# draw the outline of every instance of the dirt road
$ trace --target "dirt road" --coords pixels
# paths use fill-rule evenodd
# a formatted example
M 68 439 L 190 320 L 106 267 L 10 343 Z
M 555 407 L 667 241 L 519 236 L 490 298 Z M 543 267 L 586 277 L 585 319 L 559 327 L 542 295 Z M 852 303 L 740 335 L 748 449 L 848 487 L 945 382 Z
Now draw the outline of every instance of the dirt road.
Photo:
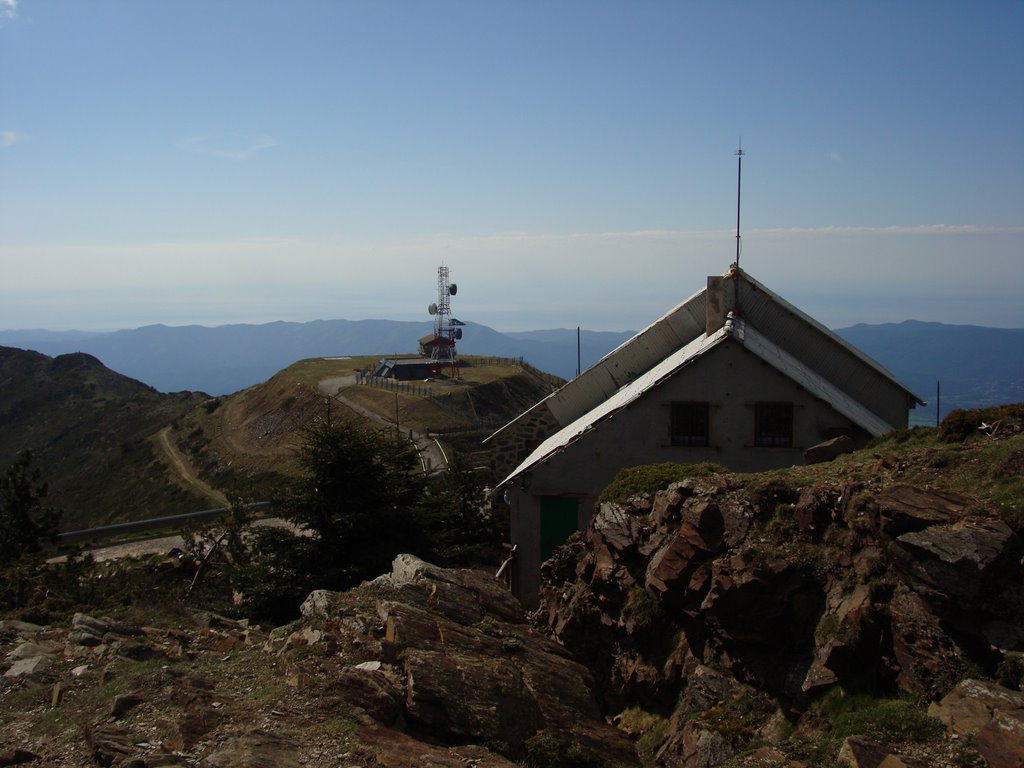
M 170 437 L 170 427 L 166 427 L 157 434 L 157 441 L 168 461 L 183 481 L 193 490 L 207 497 L 220 506 L 224 507 L 228 506 L 228 501 L 224 494 L 204 482 L 198 475 L 188 460 L 178 449 Z
M 339 402 L 373 422 L 389 428 L 394 428 L 394 422 L 384 418 L 375 412 L 347 398 L 342 393 L 342 389 L 356 384 L 356 376 L 335 377 L 322 380 L 318 383 L 318 388 L 325 394 L 332 396 Z M 429 473 L 446 470 L 448 466 L 447 457 L 440 445 L 436 440 L 410 430 L 403 430 L 415 444 L 419 452 L 425 473 Z

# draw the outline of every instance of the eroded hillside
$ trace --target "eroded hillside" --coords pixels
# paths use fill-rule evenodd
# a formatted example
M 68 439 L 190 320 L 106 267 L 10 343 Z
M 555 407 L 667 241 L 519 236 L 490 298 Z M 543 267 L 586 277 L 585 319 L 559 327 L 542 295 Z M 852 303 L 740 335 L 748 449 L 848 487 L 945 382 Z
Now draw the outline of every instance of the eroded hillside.
M 0 467 L 8 467 L 21 450 L 32 449 L 34 462 L 50 485 L 50 501 L 65 510 L 63 529 L 192 511 L 210 506 L 208 496 L 181 480 L 169 467 L 157 436 L 161 429 L 207 399 L 202 393 L 162 394 L 141 383 L 110 370 L 94 357 L 77 352 L 52 358 L 33 352 L 0 347 Z
M 209 402 L 175 424 L 174 437 L 202 478 L 221 490 L 229 489 L 253 497 L 266 497 L 295 471 L 294 456 L 306 429 L 316 419 L 367 419 L 379 427 L 439 439 L 445 448 L 470 453 L 478 450 L 481 439 L 548 394 L 556 380 L 513 361 L 468 357 L 457 381 L 446 376 L 423 382 L 376 381 L 365 375 L 378 362 L 376 356 L 309 359 L 296 363 L 262 384 Z

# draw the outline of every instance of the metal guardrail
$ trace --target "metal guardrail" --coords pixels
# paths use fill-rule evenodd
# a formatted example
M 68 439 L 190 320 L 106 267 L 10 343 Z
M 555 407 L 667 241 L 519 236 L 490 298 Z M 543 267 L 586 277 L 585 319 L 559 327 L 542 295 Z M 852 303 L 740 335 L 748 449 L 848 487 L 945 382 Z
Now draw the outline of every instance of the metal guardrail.
M 115 524 L 61 533 L 57 536 L 58 544 L 69 544 L 110 539 L 124 535 L 158 530 L 179 528 L 189 523 L 202 522 L 215 519 L 229 512 L 229 508 L 216 508 L 194 512 Z M 269 502 L 257 502 L 245 506 L 249 510 L 265 510 L 274 506 Z

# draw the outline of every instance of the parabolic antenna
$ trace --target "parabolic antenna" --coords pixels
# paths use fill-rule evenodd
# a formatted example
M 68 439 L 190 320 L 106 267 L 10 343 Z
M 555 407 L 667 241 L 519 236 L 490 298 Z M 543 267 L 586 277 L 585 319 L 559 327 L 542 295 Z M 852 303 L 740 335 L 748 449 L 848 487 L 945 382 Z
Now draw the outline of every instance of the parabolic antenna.
M 449 291 L 450 295 L 456 295 L 457 291 L 457 284 L 453 283 L 449 285 Z
M 436 303 L 431 303 L 428 307 L 428 311 L 430 315 L 436 315 L 438 311 L 438 307 Z

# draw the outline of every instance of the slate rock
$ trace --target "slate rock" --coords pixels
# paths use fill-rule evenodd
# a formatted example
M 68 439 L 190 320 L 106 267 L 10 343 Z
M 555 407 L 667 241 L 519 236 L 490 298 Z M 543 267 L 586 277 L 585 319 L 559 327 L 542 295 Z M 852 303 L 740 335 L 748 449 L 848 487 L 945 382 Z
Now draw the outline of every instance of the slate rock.
M 0 767 L 21 765 L 43 759 L 42 756 L 32 752 L 18 748 L 4 749 L 0 750 Z
M 52 646 L 39 644 L 34 642 L 26 642 L 21 644 L 7 654 L 6 659 L 9 661 L 14 661 L 22 659 L 55 654 L 57 649 Z
M 807 449 L 804 453 L 804 458 L 807 464 L 814 464 L 832 461 L 840 455 L 852 452 L 854 448 L 854 441 L 846 435 L 841 435 L 817 444 Z
M 972 679 L 961 682 L 940 701 L 932 704 L 928 713 L 942 722 L 951 730 L 961 736 L 974 735 L 976 748 L 990 768 L 1021 768 L 1024 764 L 1024 692 L 1010 690 L 992 682 Z
M 908 532 L 919 531 L 933 525 L 951 523 L 962 519 L 971 509 L 974 503 L 971 499 L 957 494 L 919 488 L 907 485 L 899 485 L 880 490 L 875 496 L 871 506 L 872 515 L 876 529 L 887 536 L 894 538 Z
M 853 736 L 845 739 L 837 756 L 837 763 L 852 768 L 930 768 L 928 764 L 920 760 L 898 754 L 889 746 L 858 736 Z
M 361 708 L 372 718 L 383 725 L 390 726 L 400 718 L 403 710 L 404 692 L 387 673 L 379 668 L 379 662 L 374 662 L 378 665 L 377 669 L 367 669 L 360 665 L 342 670 L 340 684 L 343 697 L 350 705 Z
M 675 715 L 670 722 L 665 740 L 656 754 L 656 764 L 669 768 L 715 768 L 731 758 L 736 751 L 727 738 L 717 731 L 702 724 L 697 720 L 688 719 L 679 726 Z
M 86 737 L 94 758 L 101 766 L 109 766 L 123 761 L 126 757 L 134 752 L 134 740 L 125 728 L 115 725 L 101 725 L 87 731 Z
M 142 696 L 135 694 L 120 694 L 115 696 L 111 704 L 110 716 L 114 719 L 120 719 L 132 709 L 142 703 L 144 700 Z
M 4 674 L 5 678 L 32 677 L 41 675 L 47 672 L 51 665 L 51 660 L 49 656 L 36 656 L 34 657 L 18 659 L 12 664 Z
M 200 763 L 204 768 L 298 768 L 300 745 L 296 740 L 265 730 L 257 729 L 232 739 Z
M 19 638 L 26 638 L 33 637 L 43 631 L 45 627 L 29 622 L 10 619 L 0 620 L 0 639 L 13 640 Z

